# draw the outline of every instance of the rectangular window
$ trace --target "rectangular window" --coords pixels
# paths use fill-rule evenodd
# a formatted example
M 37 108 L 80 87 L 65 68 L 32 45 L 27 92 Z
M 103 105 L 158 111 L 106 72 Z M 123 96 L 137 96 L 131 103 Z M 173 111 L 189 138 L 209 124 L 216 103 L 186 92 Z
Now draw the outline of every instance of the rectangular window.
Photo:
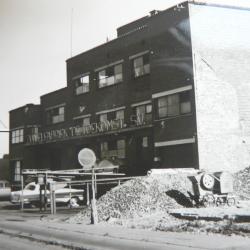
M 14 181 L 21 181 L 21 161 L 15 161 L 14 168 Z
M 138 57 L 133 60 L 133 73 L 135 78 L 145 75 L 150 73 L 149 54 L 145 54 L 145 55 Z
M 151 123 L 152 119 L 152 104 L 146 104 L 138 106 L 137 105 L 134 109 L 134 112 L 137 117 L 138 121 L 140 121 L 140 123 L 146 124 Z
M 108 67 L 103 70 L 99 71 L 98 74 L 98 78 L 99 88 L 100 88 L 115 84 L 122 81 L 123 80 L 122 65 L 123 64 L 116 64 L 118 65 Z
M 120 110 L 116 111 L 116 119 L 119 120 L 117 119 L 121 120 L 124 120 L 124 110 Z
M 143 137 L 142 140 L 142 147 L 146 148 L 147 146 L 148 148 L 148 137 Z
M 108 120 L 108 118 L 107 113 L 103 113 L 105 114 L 100 114 L 99 116 L 99 120 L 100 122 L 104 122 Z
M 188 91 L 184 92 L 183 92 L 167 96 L 161 97 L 158 100 L 158 118 L 163 118 L 168 117 L 177 116 L 181 114 L 186 114 L 191 112 L 190 92 Z
M 47 121 L 46 119 L 48 125 L 50 124 L 54 124 L 59 123 L 64 121 L 65 117 L 65 107 L 63 106 L 61 107 L 59 107 L 47 110 L 46 113 L 46 117 Z
M 87 126 L 91 125 L 90 124 L 90 117 L 86 117 L 84 118 L 80 118 L 75 120 L 75 125 L 78 126 L 82 127 Z
M 37 127 L 32 127 L 31 130 L 31 134 L 34 135 L 38 135 L 39 131 L 39 128 Z
M 175 116 L 179 115 L 180 108 L 179 107 L 179 94 L 175 94 L 168 97 L 168 116 Z
M 190 113 L 191 111 L 190 93 L 191 92 L 186 92 L 188 91 L 181 93 L 180 98 L 180 113 L 183 114 Z
M 102 142 L 101 145 L 101 158 L 108 158 L 108 143 L 106 142 Z
M 11 140 L 12 144 L 20 143 L 24 142 L 24 129 L 15 129 L 17 130 L 13 130 L 11 133 Z
M 115 157 L 115 158 L 124 159 L 125 157 L 125 140 L 118 140 L 116 141 L 102 142 L 101 145 L 101 156 L 102 158 L 111 159 Z
M 75 91 L 76 95 L 79 95 L 80 94 L 89 92 L 89 75 L 86 75 L 82 76 L 74 80 L 75 87 Z

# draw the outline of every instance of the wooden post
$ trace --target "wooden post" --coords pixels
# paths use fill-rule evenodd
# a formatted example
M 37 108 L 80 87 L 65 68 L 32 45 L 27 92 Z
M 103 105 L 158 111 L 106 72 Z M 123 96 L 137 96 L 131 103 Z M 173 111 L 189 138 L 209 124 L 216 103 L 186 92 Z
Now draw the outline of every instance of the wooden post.
M 50 182 L 50 200 L 51 206 L 50 204 L 51 208 L 51 214 L 56 214 L 56 203 L 55 190 L 55 186 L 53 182 Z
M 53 201 L 53 192 L 52 194 L 53 190 L 52 192 L 53 188 L 53 183 L 50 182 L 49 186 L 50 184 L 50 206 L 51 214 L 54 214 L 54 211 L 53 204 L 54 206 Z
M 95 176 L 94 167 L 92 167 L 92 193 L 91 208 L 91 224 L 97 224 L 98 222 L 98 218 L 96 205 L 95 192 Z
M 89 206 L 90 205 L 90 201 L 89 188 L 89 183 L 87 183 L 87 204 L 85 205 Z
M 69 183 L 70 194 L 69 205 L 70 210 L 72 208 L 71 203 L 71 197 L 72 199 L 71 190 L 71 184 Z
M 54 185 L 53 196 L 53 202 L 54 206 L 53 204 L 54 210 L 54 214 L 56 214 L 56 196 L 55 191 L 55 187 Z
M 44 179 L 44 211 L 48 210 L 47 209 L 47 174 L 46 172 Z
M 97 196 L 97 187 L 96 174 L 94 174 L 94 178 L 95 186 L 95 193 Z
M 40 183 L 39 188 L 39 209 L 41 213 L 42 209 L 42 205 L 43 207 L 42 202 L 42 188 Z
M 24 206 L 24 196 L 23 198 L 24 192 L 23 193 L 24 186 L 24 179 L 22 174 L 21 177 L 21 209 L 23 212 Z

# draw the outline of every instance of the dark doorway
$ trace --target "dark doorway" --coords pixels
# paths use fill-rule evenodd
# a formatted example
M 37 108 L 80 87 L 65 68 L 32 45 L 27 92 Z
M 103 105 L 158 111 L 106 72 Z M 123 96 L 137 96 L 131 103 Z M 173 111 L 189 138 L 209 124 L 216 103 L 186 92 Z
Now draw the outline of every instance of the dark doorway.
M 62 157 L 61 153 L 61 149 L 57 148 L 53 148 L 52 150 L 51 148 L 50 155 L 50 167 L 51 165 L 50 169 L 55 170 L 60 170 L 61 168 L 61 157 Z
M 150 138 L 147 136 L 141 136 L 135 138 L 135 160 L 136 174 L 139 175 L 144 175 L 146 174 L 148 170 L 152 168 L 152 148 Z
M 194 144 L 189 143 L 191 144 L 186 144 L 169 146 L 161 147 L 159 148 L 161 164 L 161 168 L 184 168 L 195 167 L 196 163 L 195 164 L 194 149 Z

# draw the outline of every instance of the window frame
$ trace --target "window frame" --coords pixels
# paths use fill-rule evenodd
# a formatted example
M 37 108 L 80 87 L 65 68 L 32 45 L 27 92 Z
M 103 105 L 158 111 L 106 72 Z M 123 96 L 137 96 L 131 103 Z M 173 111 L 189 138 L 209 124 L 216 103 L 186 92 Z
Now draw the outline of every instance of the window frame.
M 124 139 L 119 139 L 115 140 L 109 141 L 104 141 L 100 143 L 100 152 L 101 158 L 111 159 L 112 157 L 116 157 L 119 159 L 125 159 L 126 157 L 126 140 Z M 115 144 L 115 148 L 113 147 Z
M 11 144 L 16 144 L 23 143 L 24 141 L 24 128 L 18 128 L 11 131 Z
M 14 173 L 13 177 L 15 182 L 17 182 L 21 181 L 21 162 L 20 160 L 16 160 L 14 163 Z
M 103 122 L 104 123 L 108 121 L 108 113 L 103 113 L 98 115 L 100 116 L 97 118 L 99 118 L 99 122 Z
M 158 119 L 170 118 L 192 113 L 191 93 L 191 92 L 192 91 L 188 90 L 186 91 L 180 92 L 169 95 L 163 96 L 156 99 L 156 104 L 157 110 L 156 114 Z M 186 110 L 184 112 L 183 104 L 188 104 L 188 106 Z M 162 110 L 162 115 L 160 115 L 160 110 Z M 159 103 L 162 101 L 162 104 Z M 178 98 L 178 102 L 176 101 Z M 175 100 L 173 99 L 176 98 Z
M 90 74 L 88 73 L 86 73 L 82 75 L 73 79 L 75 95 L 79 95 L 84 94 L 90 92 Z M 84 77 L 89 79 L 85 82 L 83 82 Z M 86 90 L 85 88 L 86 86 Z
M 75 119 L 74 120 L 75 126 L 84 127 L 90 126 L 91 124 L 91 116 L 85 116 L 87 117 L 83 117 Z M 87 123 L 85 122 L 88 121 Z
M 115 85 L 123 81 L 123 63 L 121 62 L 114 65 L 106 67 L 98 71 L 97 70 L 97 74 L 98 88 L 101 89 L 110 86 Z M 120 69 L 118 68 L 119 66 L 120 68 Z
M 65 105 L 60 105 L 62 106 L 53 107 L 55 108 L 50 108 L 45 111 L 46 113 L 46 125 L 52 125 L 64 122 L 65 120 Z M 62 111 L 63 109 L 63 113 Z
M 133 78 L 136 79 L 146 75 L 150 74 L 150 58 L 149 53 L 145 53 L 145 54 L 138 56 L 132 59 L 132 62 Z M 136 63 L 137 61 L 139 65 L 136 65 Z M 141 64 L 140 62 L 139 60 L 141 60 Z
M 152 103 L 147 103 L 145 104 L 141 104 L 133 107 L 133 112 L 136 116 L 143 115 L 144 123 L 148 123 L 147 124 L 152 122 L 153 118 L 153 108 Z M 139 109 L 143 109 L 145 111 L 141 113 L 139 111 L 138 113 Z
M 115 119 L 118 120 L 123 120 L 124 122 L 125 116 L 125 110 L 124 109 L 120 109 L 120 110 L 115 111 Z

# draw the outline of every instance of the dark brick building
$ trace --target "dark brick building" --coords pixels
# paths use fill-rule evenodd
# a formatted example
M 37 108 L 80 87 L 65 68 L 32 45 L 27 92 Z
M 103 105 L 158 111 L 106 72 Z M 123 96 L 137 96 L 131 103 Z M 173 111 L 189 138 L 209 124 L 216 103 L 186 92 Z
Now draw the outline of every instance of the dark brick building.
M 10 161 L 13 180 L 18 182 L 20 178 L 19 174 L 22 168 L 32 168 L 67 169 L 80 167 L 77 158 L 78 152 L 85 147 L 93 148 L 98 159 L 116 159 L 123 167 L 123 171 L 130 175 L 144 174 L 152 167 L 170 168 L 187 167 L 193 167 L 198 168 L 198 156 L 197 149 L 193 67 L 188 3 L 184 3 L 162 11 L 152 11 L 150 15 L 118 28 L 117 33 L 117 38 L 67 60 L 67 86 L 63 88 L 42 96 L 39 105 L 28 104 L 14 110 L 10 111 Z

